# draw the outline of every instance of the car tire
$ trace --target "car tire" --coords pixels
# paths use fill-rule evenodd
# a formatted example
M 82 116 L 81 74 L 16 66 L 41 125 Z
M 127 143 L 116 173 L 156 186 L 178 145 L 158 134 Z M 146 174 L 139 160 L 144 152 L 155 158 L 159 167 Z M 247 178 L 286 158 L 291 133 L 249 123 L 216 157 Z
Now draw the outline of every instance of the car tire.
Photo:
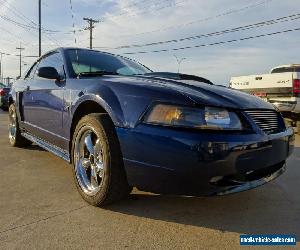
M 9 141 L 11 146 L 16 147 L 26 147 L 31 145 L 32 143 L 32 142 L 28 140 L 21 135 L 21 132 L 19 126 L 18 119 L 15 106 L 16 105 L 12 104 L 9 107 Z
M 72 152 L 73 174 L 77 189 L 85 201 L 94 206 L 100 207 L 117 201 L 129 195 L 131 189 L 128 184 L 124 167 L 120 146 L 115 129 L 114 125 L 110 118 L 107 114 L 89 114 L 81 119 L 77 125 L 73 135 L 72 146 Z

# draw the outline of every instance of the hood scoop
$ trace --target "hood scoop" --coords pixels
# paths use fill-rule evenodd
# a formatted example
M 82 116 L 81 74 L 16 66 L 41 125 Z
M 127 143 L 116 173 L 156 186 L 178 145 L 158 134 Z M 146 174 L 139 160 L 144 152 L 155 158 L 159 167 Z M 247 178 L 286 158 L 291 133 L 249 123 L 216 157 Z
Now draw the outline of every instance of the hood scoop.
M 266 102 L 261 99 L 255 97 L 236 90 L 230 89 L 224 86 L 215 85 L 210 81 L 204 78 L 192 75 L 172 73 L 166 72 L 154 72 L 143 75 L 142 77 L 151 79 L 156 80 L 158 84 L 168 87 L 168 88 L 176 90 L 186 96 L 193 101 L 201 105 L 210 105 L 214 106 L 231 108 L 240 109 L 258 109 L 256 108 L 265 109 L 274 109 L 272 105 Z
M 213 85 L 213 83 L 207 79 L 193 75 L 184 74 L 167 72 L 152 72 L 154 73 L 150 73 L 143 75 L 146 77 L 161 78 L 173 80 L 183 80 L 194 81 L 208 84 Z

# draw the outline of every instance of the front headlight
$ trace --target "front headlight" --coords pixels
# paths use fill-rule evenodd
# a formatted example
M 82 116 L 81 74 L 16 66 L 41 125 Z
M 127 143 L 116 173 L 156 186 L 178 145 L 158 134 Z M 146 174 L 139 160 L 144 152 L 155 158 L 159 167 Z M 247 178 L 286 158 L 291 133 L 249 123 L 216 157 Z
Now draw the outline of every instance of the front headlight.
M 158 104 L 151 109 L 146 115 L 144 122 L 147 123 L 159 125 L 164 125 L 178 127 L 184 127 L 204 129 L 225 130 L 242 130 L 242 125 L 240 120 L 237 114 L 233 112 L 227 110 L 223 108 L 209 107 L 197 108 L 162 104 Z

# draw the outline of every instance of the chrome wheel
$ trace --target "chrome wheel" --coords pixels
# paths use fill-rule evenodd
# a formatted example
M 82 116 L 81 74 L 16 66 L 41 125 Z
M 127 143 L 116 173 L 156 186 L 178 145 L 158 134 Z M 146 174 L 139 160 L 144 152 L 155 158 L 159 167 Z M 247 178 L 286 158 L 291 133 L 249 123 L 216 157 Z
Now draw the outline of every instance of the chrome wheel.
M 100 190 L 103 179 L 105 174 L 105 166 L 103 156 L 103 150 L 101 141 L 99 135 L 90 127 L 83 127 L 79 132 L 75 141 L 75 148 L 74 152 L 75 168 L 76 177 L 81 188 L 86 195 L 92 196 L 96 194 Z
M 14 109 L 10 109 L 9 112 L 9 137 L 10 141 L 15 141 L 16 137 L 17 127 L 17 122 L 16 113 Z

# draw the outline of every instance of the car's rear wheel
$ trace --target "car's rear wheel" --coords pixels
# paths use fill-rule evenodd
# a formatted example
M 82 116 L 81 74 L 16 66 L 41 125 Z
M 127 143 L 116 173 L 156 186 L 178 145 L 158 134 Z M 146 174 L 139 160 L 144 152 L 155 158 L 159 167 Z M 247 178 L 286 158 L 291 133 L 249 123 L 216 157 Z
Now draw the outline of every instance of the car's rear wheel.
M 9 108 L 9 139 L 11 146 L 16 147 L 24 147 L 28 146 L 32 144 L 32 142 L 28 140 L 21 135 L 21 132 L 19 126 L 18 119 L 15 106 L 14 104 L 11 104 Z
M 80 120 L 75 130 L 73 137 L 72 157 L 73 163 L 73 173 L 77 188 L 84 199 L 93 206 L 102 206 L 121 199 L 129 194 L 131 189 L 128 184 L 123 164 L 122 156 L 117 136 L 113 124 L 107 114 L 90 114 Z

